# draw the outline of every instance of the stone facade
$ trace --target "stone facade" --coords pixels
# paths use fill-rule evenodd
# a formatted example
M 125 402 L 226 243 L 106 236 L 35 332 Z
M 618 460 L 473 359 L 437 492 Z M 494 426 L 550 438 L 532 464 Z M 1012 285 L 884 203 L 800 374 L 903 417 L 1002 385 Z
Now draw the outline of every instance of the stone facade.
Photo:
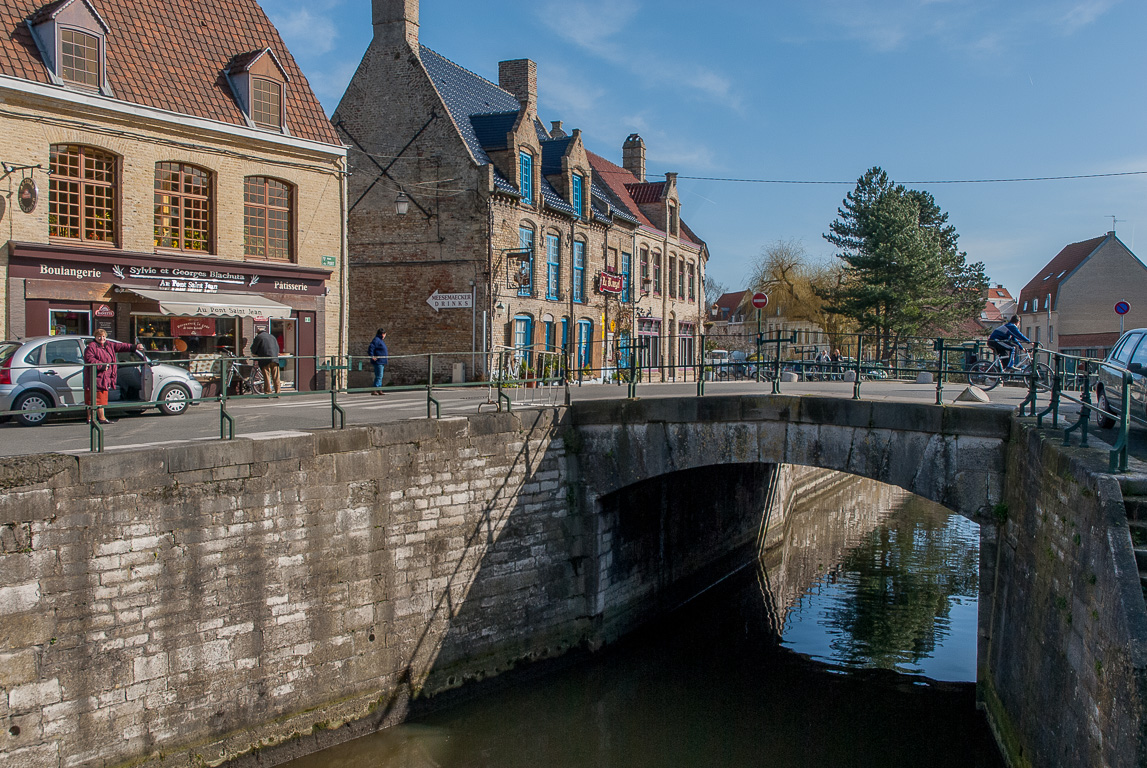
M 526 59 L 500 62 L 497 86 L 418 44 L 418 3 L 414 0 L 374 0 L 375 36 L 331 121 L 350 147 L 349 234 L 353 291 L 349 292 L 351 351 L 361 355 L 378 327 L 386 327 L 392 352 L 388 373 L 396 382 L 426 379 L 427 353 L 434 353 L 442 374 L 461 361 L 469 376 L 488 376 L 499 360 L 485 352 L 507 350 L 503 370 L 516 375 L 527 368 L 551 370 L 569 353 L 571 368 L 598 379 L 628 359 L 640 316 L 663 331 L 642 360 L 661 375 L 665 365 L 679 365 L 694 346 L 675 337 L 699 334 L 707 248 L 682 223 L 674 173 L 654 185 L 644 179 L 644 145 L 630 140 L 626 152 L 641 178 L 588 152 L 578 129 L 567 135 L 558 121 L 546 129 L 537 115 L 537 65 Z M 435 294 L 470 294 L 472 306 L 436 308 L 427 301 Z M 650 278 L 644 294 L 638 273 L 641 252 L 661 260 Z M 625 285 L 619 293 L 609 292 L 610 275 Z M 405 214 L 397 212 L 398 195 L 410 202 Z M 670 293 L 667 282 L 671 259 L 676 278 Z

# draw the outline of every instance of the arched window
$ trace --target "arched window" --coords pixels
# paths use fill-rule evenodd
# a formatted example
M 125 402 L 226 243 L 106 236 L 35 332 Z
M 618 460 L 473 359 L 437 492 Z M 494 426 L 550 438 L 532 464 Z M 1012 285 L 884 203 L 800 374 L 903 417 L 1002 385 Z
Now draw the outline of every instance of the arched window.
M 677 270 L 677 259 L 675 254 L 670 254 L 668 258 L 668 291 L 671 298 L 677 297 L 677 282 L 675 278 L 675 274 Z
M 532 204 L 534 202 L 533 181 L 533 155 L 526 151 L 521 151 L 519 155 L 520 188 L 524 203 Z
M 591 320 L 584 319 L 578 321 L 578 333 L 577 364 L 579 369 L 585 369 L 592 366 L 593 324 Z
M 246 257 L 289 262 L 293 257 L 291 230 L 293 199 L 291 187 L 286 183 L 266 177 L 254 176 L 245 178 L 244 197 L 244 250 Z
M 647 247 L 642 246 L 640 250 L 640 276 L 642 295 L 649 293 L 651 281 L 650 275 L 649 252 Z
M 586 270 L 586 243 L 580 239 L 573 242 L 573 302 L 584 303 L 586 299 L 586 284 L 585 280 Z
M 535 232 L 531 226 L 521 225 L 519 229 L 519 250 L 529 253 L 522 254 L 519 261 L 518 296 L 533 296 L 534 274 Z
M 529 315 L 522 314 L 514 317 L 514 337 L 513 342 L 518 360 L 529 366 L 532 362 L 533 332 L 533 318 Z
M 653 257 L 653 293 L 660 296 L 662 292 L 662 258 L 660 252 L 654 252 Z
M 165 162 L 156 164 L 154 194 L 154 245 L 158 248 L 168 248 L 188 251 L 207 252 L 211 250 L 211 222 L 212 216 L 211 175 L 209 171 L 194 166 L 178 163 Z
M 49 204 L 49 237 L 87 242 L 114 244 L 117 221 L 116 199 L 117 195 L 117 157 L 111 153 L 90 147 L 75 145 L 52 145 L 50 149 Z
M 560 296 L 560 235 L 550 233 L 546 237 L 547 265 L 546 298 L 550 300 L 558 300 Z
M 695 301 L 696 295 L 696 266 L 690 261 L 688 268 L 688 300 L 691 302 Z

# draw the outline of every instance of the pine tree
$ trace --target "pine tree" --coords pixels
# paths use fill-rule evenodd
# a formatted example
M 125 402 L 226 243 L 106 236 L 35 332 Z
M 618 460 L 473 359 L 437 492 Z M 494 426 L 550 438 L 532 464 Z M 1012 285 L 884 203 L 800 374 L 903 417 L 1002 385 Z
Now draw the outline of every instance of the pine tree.
M 855 189 L 847 195 L 825 239 L 839 249 L 838 256 L 844 264 L 844 275 L 839 285 L 824 292 L 830 311 L 851 319 L 862 332 L 877 334 L 880 358 L 887 361 L 901 338 L 922 334 L 942 333 L 979 313 L 988 283 L 981 263 L 966 265 L 966 255 L 958 250 L 958 235 L 930 194 L 894 184 L 883 170 L 874 166 L 859 179 Z

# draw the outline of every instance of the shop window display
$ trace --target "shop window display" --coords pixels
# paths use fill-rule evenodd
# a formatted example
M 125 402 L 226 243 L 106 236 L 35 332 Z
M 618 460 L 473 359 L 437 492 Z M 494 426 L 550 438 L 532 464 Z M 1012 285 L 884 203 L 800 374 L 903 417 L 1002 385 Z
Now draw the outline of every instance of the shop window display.
M 235 354 L 235 345 L 238 334 L 238 320 L 233 318 L 171 317 L 161 316 L 135 316 L 133 320 L 133 336 L 144 346 L 149 358 L 169 362 L 185 362 L 206 355 Z

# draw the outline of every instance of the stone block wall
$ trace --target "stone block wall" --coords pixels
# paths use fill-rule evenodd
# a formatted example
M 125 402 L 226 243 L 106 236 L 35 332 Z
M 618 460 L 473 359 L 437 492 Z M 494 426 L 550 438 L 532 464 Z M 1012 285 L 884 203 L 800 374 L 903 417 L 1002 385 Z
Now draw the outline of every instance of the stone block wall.
M 577 566 L 581 522 L 568 512 L 568 455 L 555 430 L 559 411 L 526 415 L 495 415 L 121 453 L 4 460 L 0 469 L 0 755 L 18 767 L 111 765 L 140 760 L 175 765 L 208 764 L 355 720 L 366 730 L 402 717 L 409 697 L 434 693 L 500 671 L 521 660 L 559 654 L 586 638 L 584 587 Z M 340 729 L 334 740 L 353 736 L 355 729 Z
M 1008 450 L 1006 509 L 999 509 L 1003 525 L 981 525 L 981 581 L 979 667 L 979 696 L 1013 766 L 1135 766 L 1144 765 L 1144 683 L 1147 679 L 1147 615 L 1118 481 L 1106 473 L 1105 452 L 1063 448 L 1060 431 L 1041 431 L 1015 421 Z

